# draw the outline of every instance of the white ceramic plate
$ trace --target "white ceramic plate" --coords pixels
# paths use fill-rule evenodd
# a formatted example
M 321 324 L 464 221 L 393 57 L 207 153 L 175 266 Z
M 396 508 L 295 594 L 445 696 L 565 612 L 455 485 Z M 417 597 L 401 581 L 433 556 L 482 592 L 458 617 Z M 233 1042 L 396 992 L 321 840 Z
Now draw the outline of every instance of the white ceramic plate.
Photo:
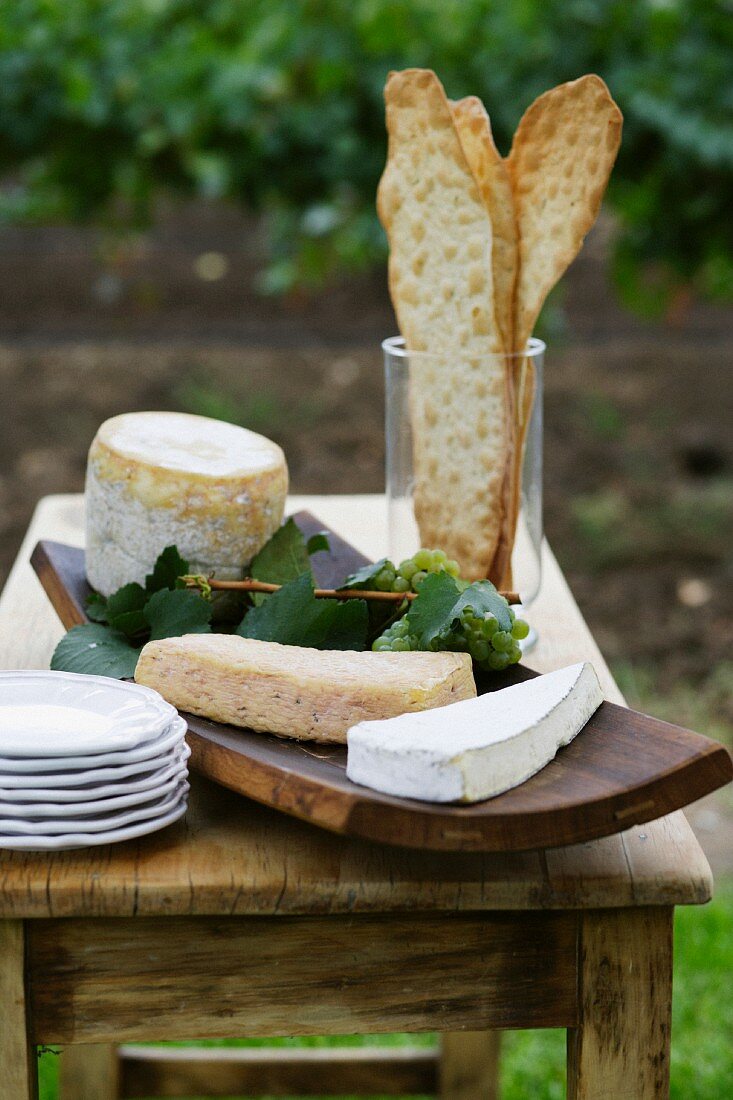
M 190 747 L 185 743 L 170 750 L 155 763 L 155 768 L 141 773 L 134 771 L 126 776 L 127 769 L 100 769 L 101 777 L 85 784 L 66 787 L 52 786 L 0 786 L 0 801 L 16 803 L 46 801 L 58 803 L 78 803 L 100 798 L 106 798 L 136 791 L 148 790 L 167 780 L 172 775 L 185 770 L 185 766 L 190 754 Z M 40 777 L 20 776 L 0 777 L 0 783 L 6 784 L 20 780 L 37 784 Z M 65 773 L 54 773 L 52 778 L 56 780 Z M 115 781 L 107 780 L 110 773 Z M 152 762 L 146 761 L 148 768 Z M 135 769 L 140 765 L 132 765 Z
M 114 812 L 100 813 L 83 818 L 54 819 L 50 818 L 37 821 L 26 821 L 0 817 L 0 846 L 8 836 L 63 835 L 70 832 L 78 834 L 93 833 L 119 828 L 145 819 L 162 816 L 175 806 L 189 790 L 189 783 L 183 782 L 170 794 L 151 803 L 122 812 Z
M 0 849 L 23 851 L 56 851 L 74 849 L 120 842 L 136 838 L 160 830 L 183 817 L 187 809 L 187 800 L 184 795 L 183 800 L 161 817 L 142 821 L 134 825 L 91 834 L 71 833 L 55 836 L 8 836 L 0 837 Z
M 73 775 L 97 773 L 102 768 L 109 768 L 112 776 L 117 766 L 124 767 L 135 764 L 140 771 L 156 766 L 158 757 L 183 739 L 187 727 L 185 721 L 178 716 L 162 733 L 159 737 L 131 750 L 86 756 L 71 756 L 63 758 L 50 757 L 45 759 L 0 757 L 0 774 L 23 774 L 38 777 L 43 776 L 43 784 L 65 786 L 88 781 L 84 779 L 73 780 Z M 57 783 L 51 784 L 50 773 L 64 773 L 62 779 Z
M 26 822 L 50 818 L 55 819 L 70 817 L 85 818 L 89 815 L 106 815 L 119 810 L 152 802 L 170 794 L 186 779 L 187 770 L 183 767 L 176 770 L 165 780 L 159 783 L 152 789 L 130 792 L 116 796 L 99 798 L 79 803 L 29 802 L 24 803 L 0 801 L 0 818 L 14 818 Z
M 0 672 L 0 753 L 5 757 L 37 758 L 81 756 L 130 750 L 159 737 L 176 717 L 176 710 L 156 692 L 140 685 L 97 676 L 83 676 L 70 673 L 38 671 Z

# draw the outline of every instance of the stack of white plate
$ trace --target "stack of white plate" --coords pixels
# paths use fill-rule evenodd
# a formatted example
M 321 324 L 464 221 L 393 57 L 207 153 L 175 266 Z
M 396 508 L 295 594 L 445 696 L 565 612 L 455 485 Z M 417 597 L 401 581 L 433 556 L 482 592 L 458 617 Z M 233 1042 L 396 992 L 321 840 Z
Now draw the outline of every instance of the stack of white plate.
M 85 676 L 56 672 L 0 672 L 0 848 L 19 850 L 60 850 L 127 840 L 158 830 L 182 817 L 187 808 L 187 761 L 190 751 L 185 742 L 186 723 L 157 692 L 138 685 L 97 676 Z

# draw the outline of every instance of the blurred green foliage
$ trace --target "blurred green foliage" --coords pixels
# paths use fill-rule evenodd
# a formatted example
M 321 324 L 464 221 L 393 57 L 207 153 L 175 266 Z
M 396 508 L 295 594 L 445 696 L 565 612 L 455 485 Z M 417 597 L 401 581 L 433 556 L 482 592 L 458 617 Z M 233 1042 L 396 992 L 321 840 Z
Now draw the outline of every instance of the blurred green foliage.
M 503 152 L 524 109 L 535 96 L 554 84 L 593 70 L 605 78 L 626 116 L 624 143 L 608 196 L 622 223 L 614 258 L 619 285 L 629 302 L 648 310 L 662 309 L 680 288 L 714 298 L 733 299 L 733 7 L 730 0 L 389 0 L 51 0 L 0 0 L 0 168 L 7 181 L 0 194 L 0 218 L 94 220 L 113 225 L 145 221 L 160 190 L 232 199 L 268 215 L 273 259 L 263 277 L 263 288 L 273 292 L 321 282 L 339 269 L 365 267 L 382 258 L 386 246 L 374 212 L 374 194 L 385 156 L 382 91 L 387 70 L 411 65 L 435 67 L 452 97 L 476 92 L 486 101 Z

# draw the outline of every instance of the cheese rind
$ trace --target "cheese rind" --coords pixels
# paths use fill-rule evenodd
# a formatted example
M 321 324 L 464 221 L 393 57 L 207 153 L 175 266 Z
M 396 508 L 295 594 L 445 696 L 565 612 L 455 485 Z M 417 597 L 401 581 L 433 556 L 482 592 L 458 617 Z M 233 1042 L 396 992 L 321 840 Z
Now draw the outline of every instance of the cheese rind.
M 162 549 L 175 544 L 194 572 L 214 573 L 221 579 L 235 579 L 282 522 L 288 483 L 287 465 L 281 448 L 267 438 L 231 424 L 183 413 L 145 412 L 117 416 L 102 424 L 90 448 L 86 484 L 86 569 L 90 584 L 105 596 L 131 581 L 143 582 Z
M 298 739 L 345 742 L 347 729 L 361 720 L 378 719 L 439 706 L 476 696 L 470 657 L 462 653 L 324 651 L 226 635 L 185 635 L 148 643 L 143 649 L 134 675 L 137 682 L 156 689 L 167 701 L 182 710 L 225 723 Z
M 434 802 L 473 802 L 490 798 L 519 785 L 541 769 L 578 734 L 603 700 L 601 689 L 592 664 L 581 663 L 472 699 L 418 715 L 407 714 L 385 721 L 363 722 L 348 730 L 347 776 L 356 783 L 393 795 Z

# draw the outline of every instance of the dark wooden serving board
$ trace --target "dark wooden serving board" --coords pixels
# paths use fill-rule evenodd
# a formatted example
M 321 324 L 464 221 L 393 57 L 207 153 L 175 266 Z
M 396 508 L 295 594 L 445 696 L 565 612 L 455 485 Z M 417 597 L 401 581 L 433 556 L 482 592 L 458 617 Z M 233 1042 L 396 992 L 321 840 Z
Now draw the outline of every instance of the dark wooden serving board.
M 499 851 L 536 849 L 581 842 L 617 832 L 674 811 L 733 779 L 733 761 L 724 747 L 706 737 L 605 701 L 579 736 L 537 775 L 518 787 L 492 799 L 467 806 L 433 804 L 385 795 L 354 784 L 346 778 L 346 747 L 281 739 L 184 714 L 189 726 L 190 766 L 212 779 L 255 800 L 338 833 L 408 847 L 447 850 Z M 31 562 L 65 627 L 87 622 L 84 606 L 90 590 L 85 578 L 83 550 L 48 541 L 37 544 Z M 312 561 L 319 585 L 332 587 L 367 560 L 337 535 L 330 534 L 332 554 L 317 553 Z M 476 683 L 482 693 L 537 675 L 521 665 L 503 674 L 486 675 Z M 294 517 L 308 536 L 324 527 L 315 517 L 303 512 Z

